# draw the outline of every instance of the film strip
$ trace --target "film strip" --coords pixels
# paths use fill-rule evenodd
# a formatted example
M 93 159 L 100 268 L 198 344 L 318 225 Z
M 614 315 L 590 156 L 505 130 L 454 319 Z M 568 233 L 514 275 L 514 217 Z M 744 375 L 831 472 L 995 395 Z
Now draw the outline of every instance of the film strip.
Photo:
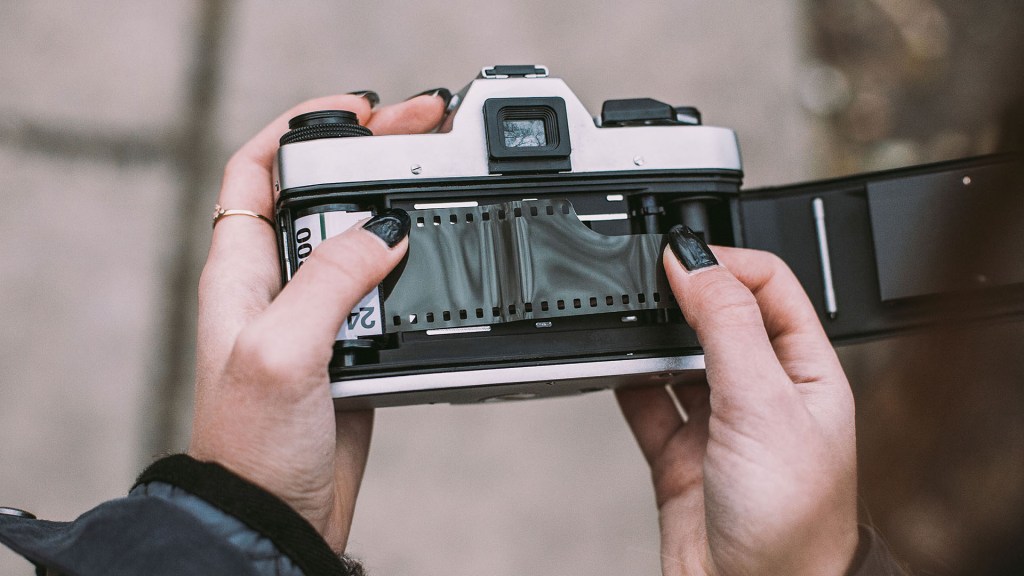
M 663 238 L 659 235 L 606 236 L 595 232 L 582 223 L 566 199 L 509 202 L 486 206 L 412 211 L 409 255 L 394 283 L 386 282 L 384 307 L 387 332 L 397 332 L 480 326 L 515 321 L 675 307 L 660 262 Z

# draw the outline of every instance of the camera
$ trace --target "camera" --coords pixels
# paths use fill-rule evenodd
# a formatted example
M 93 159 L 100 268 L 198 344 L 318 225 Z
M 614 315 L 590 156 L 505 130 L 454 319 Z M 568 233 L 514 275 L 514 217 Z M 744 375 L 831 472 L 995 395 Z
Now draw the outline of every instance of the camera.
M 738 139 L 732 130 L 704 125 L 699 110 L 644 98 L 605 101 L 599 116 L 592 116 L 563 81 L 550 76 L 545 66 L 486 66 L 475 80 L 452 97 L 440 128 L 429 134 L 373 136 L 349 110 L 317 111 L 292 118 L 275 160 L 276 219 L 283 278 L 288 281 L 320 242 L 387 208 L 403 208 L 412 218 L 408 255 L 392 274 L 357 305 L 338 334 L 330 369 L 332 394 L 339 409 L 431 403 L 477 403 L 580 394 L 618 387 L 677 384 L 704 379 L 704 354 L 674 300 L 661 267 L 664 231 L 679 223 L 689 227 L 713 244 L 766 249 L 784 258 L 809 293 L 830 338 L 837 343 L 891 334 L 941 319 L 943 294 L 971 294 L 973 317 L 1002 317 L 1024 313 L 1024 268 L 979 260 L 970 267 L 931 266 L 940 239 L 932 232 L 965 212 L 965 204 L 986 205 L 1017 183 L 1018 157 L 994 156 L 761 190 L 741 190 L 743 174 Z M 1024 254 L 1024 230 L 1010 226 L 1001 241 L 1008 253 Z M 969 246 L 961 236 L 953 251 Z

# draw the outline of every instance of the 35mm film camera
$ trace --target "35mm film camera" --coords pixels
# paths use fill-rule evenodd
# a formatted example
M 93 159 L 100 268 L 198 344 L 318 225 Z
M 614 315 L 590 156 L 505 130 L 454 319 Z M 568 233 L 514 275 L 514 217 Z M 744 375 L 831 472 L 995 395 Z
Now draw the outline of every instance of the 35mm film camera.
M 319 242 L 390 206 L 408 210 L 413 221 L 408 257 L 385 282 L 361 301 L 340 331 L 330 369 L 333 395 L 339 408 L 431 403 L 469 403 L 576 394 L 620 386 L 661 385 L 703 378 L 704 357 L 692 330 L 686 325 L 659 266 L 663 233 L 676 224 L 686 224 L 712 243 L 769 250 L 784 258 L 802 282 L 834 342 L 882 336 L 949 317 L 943 294 L 967 295 L 972 319 L 1024 314 L 1024 257 L 1009 263 L 1004 255 L 1024 256 L 1024 225 L 1007 221 L 997 229 L 1002 258 L 973 257 L 957 266 L 942 265 L 965 254 L 986 254 L 991 227 L 978 221 L 987 205 L 1024 205 L 1024 194 L 1008 195 L 1021 168 L 1017 157 L 988 157 L 771 189 L 741 190 L 742 168 L 737 138 L 731 130 L 702 125 L 699 111 L 646 99 L 605 101 L 599 118 L 593 118 L 564 83 L 539 66 L 491 66 L 452 99 L 444 122 L 436 134 L 373 136 L 347 111 L 322 111 L 298 116 L 282 139 L 275 168 L 275 185 L 280 194 L 276 213 L 284 278 L 290 279 Z

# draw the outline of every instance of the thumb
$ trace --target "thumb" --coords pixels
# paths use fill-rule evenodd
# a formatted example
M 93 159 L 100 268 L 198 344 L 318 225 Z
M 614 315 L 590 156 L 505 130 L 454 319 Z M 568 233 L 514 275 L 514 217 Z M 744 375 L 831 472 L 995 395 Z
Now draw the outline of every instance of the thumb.
M 405 255 L 408 245 L 407 238 L 410 228 L 410 218 L 403 209 L 390 209 L 372 218 L 361 227 L 355 227 L 318 245 L 260 319 L 261 329 L 275 334 L 290 348 L 330 349 L 337 332 L 355 305 L 393 270 Z
M 758 410 L 775 403 L 766 400 L 792 388 L 792 384 L 776 355 L 765 327 L 757 300 L 751 291 L 727 269 L 721 265 L 702 238 L 685 226 L 676 226 L 668 232 L 668 247 L 663 258 L 667 276 L 686 320 L 695 331 L 704 350 L 708 382 L 720 409 Z

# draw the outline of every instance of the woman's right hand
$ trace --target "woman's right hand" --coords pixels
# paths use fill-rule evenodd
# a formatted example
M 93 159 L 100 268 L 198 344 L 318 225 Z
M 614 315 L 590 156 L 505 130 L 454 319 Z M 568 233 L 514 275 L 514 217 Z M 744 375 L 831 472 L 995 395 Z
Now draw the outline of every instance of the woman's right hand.
M 851 390 L 833 349 L 803 289 L 787 266 L 775 255 L 751 250 L 716 248 L 720 266 L 702 240 L 680 226 L 669 233 L 671 248 L 662 258 L 676 298 L 705 351 L 707 385 L 679 385 L 673 390 L 689 417 L 685 422 L 665 388 L 623 390 L 618 393 L 619 404 L 651 468 L 660 520 L 663 574 L 844 574 L 853 559 L 858 544 L 854 407 Z

